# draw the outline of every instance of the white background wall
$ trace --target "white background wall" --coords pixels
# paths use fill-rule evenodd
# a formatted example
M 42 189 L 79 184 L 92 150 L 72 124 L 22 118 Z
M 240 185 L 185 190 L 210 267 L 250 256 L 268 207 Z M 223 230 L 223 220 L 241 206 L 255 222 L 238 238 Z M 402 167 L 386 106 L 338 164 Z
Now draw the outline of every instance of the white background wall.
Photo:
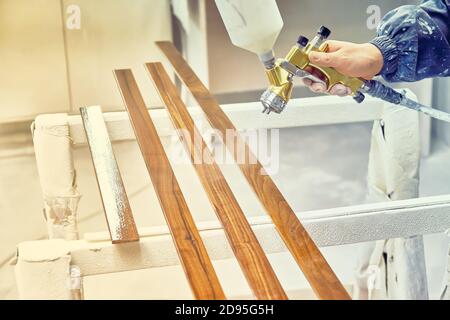
M 146 84 L 145 89 L 147 101 L 159 104 L 159 100 L 142 65 L 149 60 L 161 60 L 162 55 L 153 43 L 157 40 L 172 40 L 170 8 L 170 0 L 0 0 L 0 123 L 33 119 L 38 113 L 69 112 L 77 113 L 80 107 L 90 105 L 102 105 L 104 109 L 121 109 L 122 103 L 112 72 L 116 68 L 126 68 L 133 67 L 141 83 Z M 70 5 L 80 9 L 79 18 L 70 9 Z M 79 19 L 79 28 L 73 26 L 77 24 L 76 19 Z

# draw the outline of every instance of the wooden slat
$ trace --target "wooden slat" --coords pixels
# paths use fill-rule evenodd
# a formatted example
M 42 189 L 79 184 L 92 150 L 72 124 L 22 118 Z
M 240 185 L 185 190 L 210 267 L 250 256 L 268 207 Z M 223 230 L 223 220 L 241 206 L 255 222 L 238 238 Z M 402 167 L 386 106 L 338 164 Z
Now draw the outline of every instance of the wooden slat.
M 235 255 L 254 295 L 258 299 L 288 299 L 262 248 L 226 180 L 203 139 L 187 109 L 180 97 L 175 87 L 161 63 L 146 64 L 148 70 L 176 128 L 180 139 L 184 144 L 214 210 L 223 227 Z
M 141 95 L 131 70 L 126 70 L 116 70 L 115 74 L 123 99 L 131 120 L 135 134 L 155 190 L 174 240 L 181 262 L 194 295 L 198 299 L 225 299 L 224 293 L 207 252 L 175 176 L 168 159 Z
M 100 107 L 95 107 L 81 108 L 80 110 L 96 174 L 111 240 L 114 243 L 120 243 L 138 241 L 139 237 L 129 202 L 117 164 Z
M 270 216 L 283 240 L 297 262 L 319 299 L 350 299 L 349 295 L 307 232 L 270 176 L 264 173 L 264 169 L 259 161 L 255 164 L 239 163 L 240 168 L 252 188 Z M 227 130 L 237 130 L 233 124 L 220 107 L 217 101 L 197 76 L 171 42 L 156 42 L 166 56 L 183 82 L 188 88 L 202 109 L 212 126 L 221 132 L 224 138 Z M 226 143 L 227 147 L 242 145 L 247 159 L 251 152 L 244 139 L 236 134 L 234 143 Z M 228 148 L 238 163 L 238 155 L 233 148 Z

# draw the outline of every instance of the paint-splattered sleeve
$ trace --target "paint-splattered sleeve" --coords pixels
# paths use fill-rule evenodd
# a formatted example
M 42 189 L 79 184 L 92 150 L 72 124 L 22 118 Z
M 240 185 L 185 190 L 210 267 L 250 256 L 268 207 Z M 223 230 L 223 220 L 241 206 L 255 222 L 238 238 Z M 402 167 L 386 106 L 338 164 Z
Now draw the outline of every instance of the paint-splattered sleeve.
M 378 29 L 378 36 L 370 42 L 381 50 L 384 58 L 384 65 L 380 74 L 388 81 L 394 82 L 403 81 L 417 81 L 425 78 L 450 76 L 450 0 L 424 0 L 420 6 L 409 5 L 400 7 L 388 13 L 383 19 Z

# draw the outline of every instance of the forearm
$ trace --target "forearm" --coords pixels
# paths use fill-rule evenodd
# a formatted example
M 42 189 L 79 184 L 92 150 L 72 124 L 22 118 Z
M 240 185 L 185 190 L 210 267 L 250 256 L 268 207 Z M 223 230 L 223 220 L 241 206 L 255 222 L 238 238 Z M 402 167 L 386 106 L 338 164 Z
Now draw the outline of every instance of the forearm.
M 388 13 L 383 19 L 378 31 L 378 36 L 370 42 L 379 48 L 383 56 L 384 64 L 380 73 L 387 81 L 415 81 L 430 77 L 450 76 L 450 53 L 449 36 L 450 16 L 449 7 L 444 0 L 429 0 L 424 2 L 419 6 L 403 6 Z

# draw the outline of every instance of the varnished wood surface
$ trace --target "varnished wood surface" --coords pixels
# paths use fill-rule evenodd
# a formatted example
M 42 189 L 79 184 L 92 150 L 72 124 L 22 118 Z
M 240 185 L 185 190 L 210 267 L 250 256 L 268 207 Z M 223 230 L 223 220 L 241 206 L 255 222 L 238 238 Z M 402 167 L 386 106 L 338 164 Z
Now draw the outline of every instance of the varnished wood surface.
M 259 161 L 255 164 L 239 164 L 241 170 L 252 188 L 270 216 L 280 235 L 300 267 L 319 299 L 331 299 L 346 300 L 351 298 L 307 232 L 270 176 L 263 174 L 264 169 Z M 193 95 L 213 127 L 221 132 L 225 138 L 227 130 L 237 130 L 233 124 L 220 107 L 217 101 L 197 76 L 171 42 L 156 42 L 174 68 L 177 74 Z M 245 155 L 251 154 L 249 147 L 240 136 L 236 136 L 234 143 L 226 143 L 227 146 L 236 146 L 241 145 L 245 146 Z M 228 148 L 237 161 L 238 154 L 232 148 Z
M 103 117 L 101 108 L 98 105 L 93 107 L 81 108 L 80 110 L 93 163 L 105 213 L 110 236 L 112 243 L 121 243 L 138 241 L 139 237 L 129 202 L 119 170 Z
M 251 289 L 255 297 L 262 300 L 277 299 L 288 299 L 262 248 L 226 180 L 195 125 L 185 105 L 182 101 L 175 87 L 161 63 L 155 63 L 146 65 L 156 87 L 168 111 L 181 140 L 184 144 L 203 186 L 219 220 L 220 220 L 230 244 Z
M 155 190 L 175 243 L 181 262 L 194 295 L 198 299 L 225 299 L 225 295 L 219 281 L 205 247 L 203 243 L 168 159 L 141 95 L 131 70 L 116 70 L 115 74 L 121 93 L 132 123 L 134 131 Z

